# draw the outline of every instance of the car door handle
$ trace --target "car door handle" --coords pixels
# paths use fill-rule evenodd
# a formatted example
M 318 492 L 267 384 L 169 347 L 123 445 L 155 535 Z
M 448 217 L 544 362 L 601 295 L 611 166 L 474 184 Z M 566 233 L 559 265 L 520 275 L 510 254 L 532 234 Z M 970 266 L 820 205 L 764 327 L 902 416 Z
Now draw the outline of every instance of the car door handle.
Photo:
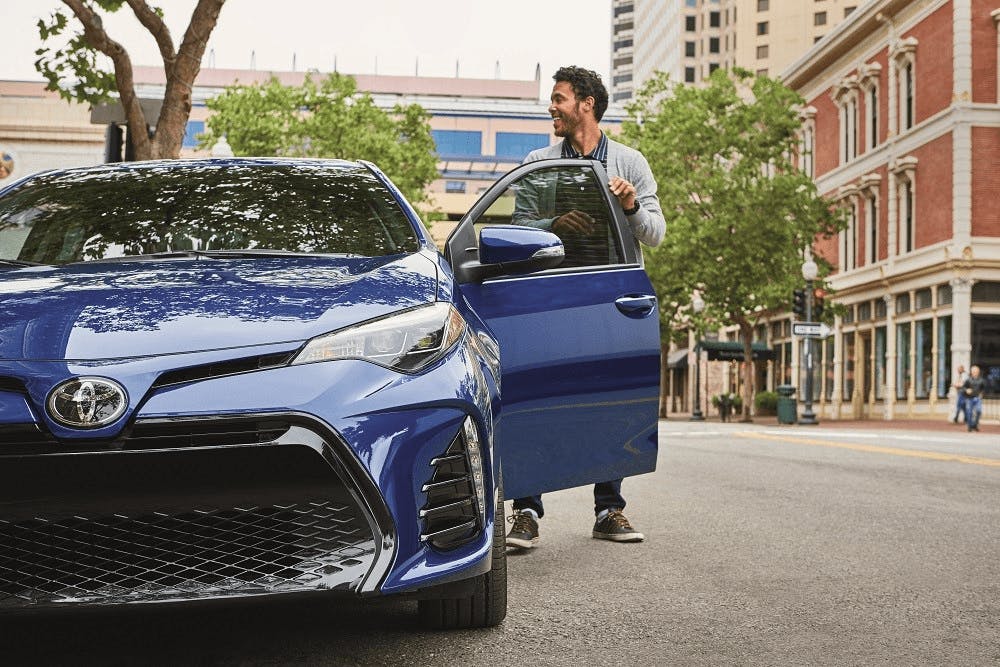
M 627 316 L 633 318 L 643 318 L 650 314 L 656 307 L 656 299 L 655 295 L 629 294 L 616 299 L 615 304 L 620 311 Z

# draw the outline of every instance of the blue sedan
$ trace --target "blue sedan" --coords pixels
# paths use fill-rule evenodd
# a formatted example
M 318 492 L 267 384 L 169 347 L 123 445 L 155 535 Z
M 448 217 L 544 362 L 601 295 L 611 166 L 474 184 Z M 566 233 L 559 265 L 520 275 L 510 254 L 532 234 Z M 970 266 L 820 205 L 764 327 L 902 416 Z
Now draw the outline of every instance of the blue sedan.
M 649 472 L 655 467 L 659 347 L 656 300 L 623 214 L 610 195 L 600 162 L 557 160 L 525 164 L 500 179 L 465 216 L 440 251 L 397 188 L 373 164 L 327 160 L 239 159 L 130 163 L 38 173 L 0 191 L 0 611 L 292 594 L 412 596 L 429 627 L 486 627 L 502 621 L 507 610 L 503 499 Z M 592 217 L 596 233 L 562 239 L 540 227 L 567 209 Z

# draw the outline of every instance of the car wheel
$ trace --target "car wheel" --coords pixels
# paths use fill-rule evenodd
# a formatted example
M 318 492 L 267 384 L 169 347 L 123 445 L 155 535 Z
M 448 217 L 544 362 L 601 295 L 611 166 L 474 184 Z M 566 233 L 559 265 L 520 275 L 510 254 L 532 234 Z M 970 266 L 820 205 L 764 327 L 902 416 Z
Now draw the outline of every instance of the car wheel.
M 498 490 L 498 495 L 494 526 L 492 550 L 492 565 L 490 571 L 478 577 L 475 582 L 475 592 L 469 597 L 421 600 L 417 604 L 422 624 L 426 627 L 445 630 L 489 627 L 497 625 L 505 618 L 507 610 L 507 577 L 502 478 Z

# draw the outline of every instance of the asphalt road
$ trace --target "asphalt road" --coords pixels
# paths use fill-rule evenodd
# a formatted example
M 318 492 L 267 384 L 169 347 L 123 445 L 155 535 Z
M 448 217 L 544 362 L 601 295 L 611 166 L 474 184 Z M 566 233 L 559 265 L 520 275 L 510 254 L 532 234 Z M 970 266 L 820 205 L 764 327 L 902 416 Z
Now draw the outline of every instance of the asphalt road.
M 6 665 L 114 664 L 337 665 L 886 665 L 1000 665 L 1000 438 L 988 433 L 845 429 L 662 421 L 659 471 L 626 481 L 627 514 L 648 539 L 642 544 L 614 544 L 591 539 L 592 497 L 588 488 L 547 495 L 540 545 L 531 552 L 510 554 L 510 612 L 503 626 L 485 632 L 427 633 L 417 628 L 414 603 L 334 604 L 327 601 L 258 603 L 194 608 L 144 608 L 79 615 L 62 614 L 0 619 L 0 660 Z

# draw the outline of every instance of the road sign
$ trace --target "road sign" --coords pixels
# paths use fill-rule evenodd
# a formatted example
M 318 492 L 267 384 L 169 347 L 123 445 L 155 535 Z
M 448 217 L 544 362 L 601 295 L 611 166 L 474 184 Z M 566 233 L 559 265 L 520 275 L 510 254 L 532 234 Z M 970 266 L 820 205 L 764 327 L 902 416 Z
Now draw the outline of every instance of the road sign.
M 812 338 L 826 338 L 833 332 L 831 328 L 824 323 L 802 322 L 794 322 L 792 325 L 792 333 L 796 336 Z

